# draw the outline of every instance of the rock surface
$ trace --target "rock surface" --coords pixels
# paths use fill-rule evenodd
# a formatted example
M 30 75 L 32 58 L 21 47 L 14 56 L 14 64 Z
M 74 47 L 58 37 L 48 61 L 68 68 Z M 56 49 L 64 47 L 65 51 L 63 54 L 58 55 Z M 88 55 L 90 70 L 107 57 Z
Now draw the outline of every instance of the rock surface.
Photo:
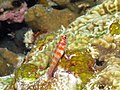
M 59 10 L 47 7 L 41 6 L 43 5 L 37 4 L 39 5 L 36 5 L 30 8 L 25 16 L 25 21 L 33 28 L 38 30 L 42 32 L 51 32 L 55 31 L 61 27 L 61 25 L 67 26 L 71 22 L 75 19 L 76 15 L 74 13 L 67 9 Z
M 18 57 L 17 55 L 13 53 L 6 49 L 2 48 L 0 48 L 0 68 L 1 66 L 0 71 L 0 76 L 4 76 L 12 74 L 17 66 L 18 62 L 19 62 Z

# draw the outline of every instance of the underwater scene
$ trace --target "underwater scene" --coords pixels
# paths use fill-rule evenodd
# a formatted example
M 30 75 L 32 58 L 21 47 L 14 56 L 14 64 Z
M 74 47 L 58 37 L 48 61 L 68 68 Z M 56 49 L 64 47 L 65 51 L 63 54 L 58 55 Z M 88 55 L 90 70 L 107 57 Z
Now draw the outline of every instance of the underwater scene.
M 0 0 L 0 90 L 120 90 L 120 0 Z

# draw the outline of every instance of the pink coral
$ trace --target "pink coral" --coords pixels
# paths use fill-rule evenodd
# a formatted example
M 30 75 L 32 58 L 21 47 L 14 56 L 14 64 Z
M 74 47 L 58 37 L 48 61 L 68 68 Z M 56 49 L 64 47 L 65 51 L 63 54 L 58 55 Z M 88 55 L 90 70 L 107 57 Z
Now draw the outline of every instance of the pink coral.
M 21 23 L 24 19 L 24 13 L 27 11 L 28 7 L 27 9 L 27 4 L 25 3 L 23 3 L 20 8 L 14 9 L 15 10 L 6 11 L 1 15 L 0 16 L 0 21 L 4 21 L 7 20 L 11 22 L 16 22 Z

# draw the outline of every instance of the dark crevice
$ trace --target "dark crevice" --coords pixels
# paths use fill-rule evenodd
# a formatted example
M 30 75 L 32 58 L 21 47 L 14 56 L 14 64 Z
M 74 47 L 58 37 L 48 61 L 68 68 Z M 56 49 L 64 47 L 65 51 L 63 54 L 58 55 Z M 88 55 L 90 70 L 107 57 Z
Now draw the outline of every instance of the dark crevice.
M 27 4 L 28 7 L 31 7 L 38 3 L 38 0 L 24 0 Z
M 70 0 L 70 3 L 74 3 L 80 1 L 78 0 Z
M 56 6 L 52 6 L 53 9 L 62 10 L 66 8 L 67 7 L 58 5 Z
M 97 58 L 96 61 L 96 65 L 101 66 L 104 64 L 104 61 L 99 61 Z
M 20 7 L 23 2 L 22 2 L 19 0 L 14 0 L 12 3 L 13 6 L 16 7 Z
M 26 54 L 29 50 L 26 48 L 24 43 L 23 42 L 24 37 L 24 33 L 27 32 L 28 25 L 24 22 L 22 23 L 16 23 L 8 24 L 8 23 L 4 21 L 5 22 L 1 22 L 0 29 L 0 48 L 6 48 L 11 51 L 15 53 L 19 53 Z M 11 33 L 15 34 L 15 37 L 13 38 L 7 34 L 10 34 Z M 27 29 L 24 29 L 25 28 Z

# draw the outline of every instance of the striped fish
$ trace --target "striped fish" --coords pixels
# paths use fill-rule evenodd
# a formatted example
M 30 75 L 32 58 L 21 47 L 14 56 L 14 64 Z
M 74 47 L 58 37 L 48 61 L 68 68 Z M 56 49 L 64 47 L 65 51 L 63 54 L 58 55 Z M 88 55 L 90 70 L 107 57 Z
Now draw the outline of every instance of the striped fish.
M 67 40 L 66 35 L 62 36 L 61 35 L 60 41 L 58 43 L 53 55 L 52 61 L 49 69 L 47 73 L 49 78 L 52 77 L 55 69 L 59 60 L 59 58 L 60 60 L 63 55 L 65 51 L 66 44 Z

